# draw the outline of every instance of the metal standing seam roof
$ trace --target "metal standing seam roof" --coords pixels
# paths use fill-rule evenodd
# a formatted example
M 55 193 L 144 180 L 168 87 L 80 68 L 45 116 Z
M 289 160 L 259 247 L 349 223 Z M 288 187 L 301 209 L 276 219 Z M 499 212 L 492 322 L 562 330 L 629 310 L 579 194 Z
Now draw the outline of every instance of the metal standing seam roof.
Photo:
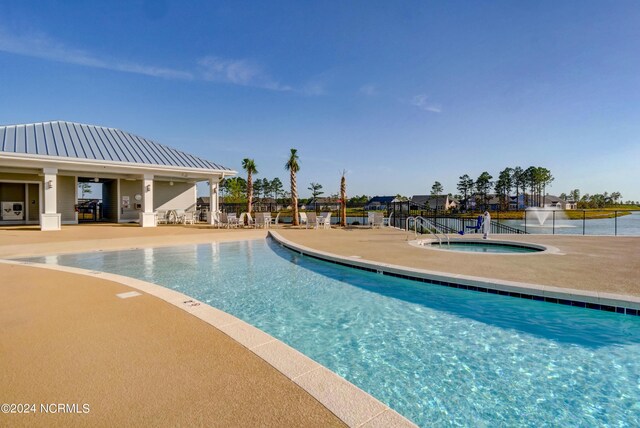
M 232 171 L 230 169 L 220 165 L 118 129 L 61 121 L 53 121 L 40 123 L 0 126 L 0 154 L 7 153 L 46 156 L 54 158 L 66 158 L 127 163 L 195 169 Z

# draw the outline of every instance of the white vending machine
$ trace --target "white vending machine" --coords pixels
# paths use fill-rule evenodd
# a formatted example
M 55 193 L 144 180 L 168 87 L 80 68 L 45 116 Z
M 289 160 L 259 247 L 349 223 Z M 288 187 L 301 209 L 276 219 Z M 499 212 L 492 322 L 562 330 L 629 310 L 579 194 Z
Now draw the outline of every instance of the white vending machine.
M 2 211 L 1 216 L 2 220 L 24 220 L 24 202 L 16 202 L 2 201 L 1 205 Z

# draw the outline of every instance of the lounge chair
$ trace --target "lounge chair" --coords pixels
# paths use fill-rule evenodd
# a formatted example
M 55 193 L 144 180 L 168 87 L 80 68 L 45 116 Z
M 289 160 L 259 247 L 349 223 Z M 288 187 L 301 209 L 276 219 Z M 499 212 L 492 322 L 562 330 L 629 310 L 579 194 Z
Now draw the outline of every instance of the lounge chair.
M 332 213 L 331 212 L 327 212 L 322 214 L 320 219 L 319 220 L 319 226 L 322 225 L 322 227 L 326 229 L 330 229 L 331 227 L 331 217 Z
M 457 232 L 461 235 L 464 235 L 466 229 L 472 230 L 474 233 L 478 233 L 481 229 L 483 224 L 483 216 L 481 215 L 477 217 L 477 221 L 475 226 L 465 226 L 464 230 Z
M 306 213 L 306 220 L 307 218 L 306 224 L 306 228 L 310 228 L 317 229 L 318 227 L 318 220 L 317 216 L 315 212 L 310 212 Z
M 268 228 L 270 223 L 270 219 L 267 218 L 267 214 L 265 213 L 256 213 L 255 218 L 255 227 L 258 228 Z

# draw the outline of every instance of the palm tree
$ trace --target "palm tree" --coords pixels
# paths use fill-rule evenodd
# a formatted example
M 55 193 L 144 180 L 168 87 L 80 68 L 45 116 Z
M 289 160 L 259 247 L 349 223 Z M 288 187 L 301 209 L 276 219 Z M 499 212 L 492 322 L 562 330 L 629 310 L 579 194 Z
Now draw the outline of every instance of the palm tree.
M 346 227 L 346 202 L 347 204 L 346 197 L 346 180 L 345 175 L 346 171 L 343 170 L 342 173 L 340 185 L 340 227 Z
M 291 201 L 293 212 L 292 224 L 295 226 L 299 226 L 298 213 L 298 198 L 296 180 L 296 173 L 299 171 L 300 167 L 298 162 L 299 158 L 297 154 L 297 149 L 290 149 L 290 157 L 285 165 L 285 169 L 290 172 L 291 194 Z
M 252 210 L 253 186 L 252 174 L 257 174 L 258 172 L 255 163 L 253 159 L 245 158 L 242 162 L 242 167 L 247 173 L 247 212 L 250 214 Z

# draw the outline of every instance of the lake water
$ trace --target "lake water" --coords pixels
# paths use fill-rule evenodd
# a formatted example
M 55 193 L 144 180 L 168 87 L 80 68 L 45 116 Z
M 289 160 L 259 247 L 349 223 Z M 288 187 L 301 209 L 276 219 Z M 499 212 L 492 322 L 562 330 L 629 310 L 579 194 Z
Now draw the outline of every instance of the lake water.
M 616 219 L 614 218 L 578 220 L 556 220 L 554 225 L 551 217 L 545 221 L 543 226 L 538 225 L 536 222 L 528 220 L 526 226 L 526 232 L 534 234 L 548 234 L 599 235 L 640 236 L 640 212 L 636 211 L 628 215 L 621 216 Z M 500 220 L 503 224 L 525 230 L 525 224 L 524 220 Z

